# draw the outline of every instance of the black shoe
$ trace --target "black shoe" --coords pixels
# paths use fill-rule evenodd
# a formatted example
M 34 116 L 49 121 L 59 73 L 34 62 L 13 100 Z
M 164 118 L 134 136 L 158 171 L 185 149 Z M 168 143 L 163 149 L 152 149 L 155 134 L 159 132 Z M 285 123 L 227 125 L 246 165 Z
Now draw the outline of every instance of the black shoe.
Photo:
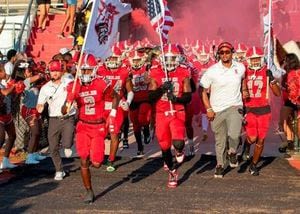
M 294 151 L 294 142 L 292 141 L 288 141 L 287 148 L 288 151 Z
M 231 168 L 235 168 L 238 167 L 238 162 L 236 153 L 230 153 L 229 155 L 228 153 L 229 164 Z
M 142 151 L 138 151 L 137 153 L 137 157 L 142 157 L 144 154 L 144 152 Z
M 149 144 L 151 142 L 150 131 L 149 126 L 144 126 L 143 129 L 144 143 L 145 144 Z
M 249 170 L 250 174 L 254 176 L 258 176 L 259 175 L 259 171 L 255 164 L 251 163 L 250 168 L 249 166 Z
M 287 148 L 288 146 L 288 142 L 282 142 L 279 147 L 278 150 L 280 153 L 286 153 Z
M 149 144 L 151 141 L 151 137 L 150 136 L 146 137 L 145 135 L 144 140 L 144 144 Z
M 128 149 L 129 147 L 128 141 L 129 140 L 125 139 L 123 141 L 123 147 L 124 149 Z
M 93 190 L 90 189 L 88 190 L 87 191 L 84 198 L 84 203 L 90 204 L 94 202 L 94 198 L 95 198 L 93 191 Z
M 250 160 L 250 149 L 251 145 L 245 142 L 244 141 L 242 153 L 242 158 L 245 162 L 246 161 Z
M 224 172 L 224 168 L 220 165 L 219 165 L 215 168 L 215 172 L 214 177 L 217 178 L 223 178 Z

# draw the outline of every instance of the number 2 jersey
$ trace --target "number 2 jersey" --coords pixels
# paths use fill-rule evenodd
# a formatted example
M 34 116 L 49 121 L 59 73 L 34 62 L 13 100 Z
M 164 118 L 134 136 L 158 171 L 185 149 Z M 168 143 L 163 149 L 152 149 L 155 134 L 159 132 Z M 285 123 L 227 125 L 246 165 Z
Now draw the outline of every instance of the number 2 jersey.
M 247 107 L 251 108 L 267 106 L 269 105 L 269 102 L 267 96 L 267 89 L 268 85 L 267 76 L 267 67 L 265 66 L 258 70 L 252 70 L 248 68 L 247 68 L 245 73 L 245 77 L 250 98 L 250 99 L 245 101 L 244 104 Z
M 74 99 L 77 103 L 78 108 L 79 112 L 79 119 L 81 119 L 87 121 L 95 121 L 100 120 L 104 118 L 104 97 L 106 93 L 107 93 L 109 89 L 109 85 L 107 82 L 100 78 L 96 78 L 91 81 L 91 83 L 83 85 L 78 81 L 77 80 L 74 95 Z M 67 99 L 68 103 L 73 101 L 72 95 L 73 96 L 71 92 L 73 87 L 74 82 L 72 82 L 68 85 L 67 90 L 68 92 Z
M 184 81 L 186 78 L 190 78 L 190 72 L 188 68 L 186 66 L 180 65 L 180 66 L 176 68 L 177 69 L 171 72 L 168 72 L 168 79 L 167 79 L 164 71 L 161 66 L 156 66 L 151 69 L 149 74 L 150 78 L 155 80 L 157 84 L 157 87 L 161 87 L 162 84 L 167 81 L 172 81 L 173 87 L 173 94 L 178 97 L 181 97 L 183 93 L 183 89 Z M 167 97 L 167 93 L 164 93 L 161 98 L 157 101 L 155 105 L 157 114 L 158 113 L 163 113 L 171 110 L 170 107 L 170 103 Z M 184 111 L 184 105 L 182 104 L 176 103 L 171 105 L 173 105 L 173 110 L 180 111 Z

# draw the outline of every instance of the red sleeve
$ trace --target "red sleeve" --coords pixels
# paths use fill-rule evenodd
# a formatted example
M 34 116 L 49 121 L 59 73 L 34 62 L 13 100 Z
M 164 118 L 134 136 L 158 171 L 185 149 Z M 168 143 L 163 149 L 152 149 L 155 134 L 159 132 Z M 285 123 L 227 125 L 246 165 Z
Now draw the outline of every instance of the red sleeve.
M 75 93 L 72 93 L 74 82 L 74 81 L 69 83 L 66 89 L 67 89 L 67 102 L 72 102 L 77 99 L 80 91 L 80 84 L 78 79 L 76 82 L 76 86 L 74 92 Z

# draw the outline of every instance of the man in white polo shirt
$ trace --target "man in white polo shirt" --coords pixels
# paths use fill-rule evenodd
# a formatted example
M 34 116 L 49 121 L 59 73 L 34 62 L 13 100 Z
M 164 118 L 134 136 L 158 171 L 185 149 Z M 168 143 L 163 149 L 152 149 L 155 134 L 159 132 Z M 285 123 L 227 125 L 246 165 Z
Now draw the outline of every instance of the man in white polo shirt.
M 239 144 L 239 138 L 242 125 L 242 121 L 243 117 L 242 112 L 242 106 L 243 106 L 241 90 L 242 81 L 245 71 L 245 66 L 238 62 L 232 61 L 232 56 L 234 49 L 232 45 L 227 42 L 223 42 L 218 47 L 217 53 L 220 59 L 219 62 L 208 68 L 201 78 L 200 83 L 203 89 L 202 94 L 202 98 L 207 112 L 207 116 L 211 123 L 212 129 L 215 135 L 217 164 L 215 173 L 215 177 L 219 177 L 222 178 L 224 173 L 224 167 L 226 164 L 226 158 L 229 157 L 229 163 L 231 167 L 237 167 L 238 163 L 236 153 L 237 148 Z M 227 141 L 229 145 L 227 147 Z
M 40 114 L 44 109 L 46 102 L 48 105 L 49 120 L 48 135 L 49 147 L 51 155 L 52 160 L 56 169 L 55 180 L 62 180 L 66 175 L 63 169 L 62 161 L 60 156 L 59 149 L 60 149 L 59 145 L 61 140 L 64 148 L 65 156 L 69 158 L 72 154 L 71 151 L 71 147 L 73 143 L 75 120 L 75 109 L 71 109 L 68 115 L 63 116 L 61 109 L 65 103 L 67 95 L 66 87 L 73 79 L 65 78 L 64 75 L 65 68 L 63 62 L 59 60 L 52 60 L 49 64 L 48 68 L 50 72 L 51 80 L 44 85 L 41 89 L 39 95 L 37 103 L 37 110 Z

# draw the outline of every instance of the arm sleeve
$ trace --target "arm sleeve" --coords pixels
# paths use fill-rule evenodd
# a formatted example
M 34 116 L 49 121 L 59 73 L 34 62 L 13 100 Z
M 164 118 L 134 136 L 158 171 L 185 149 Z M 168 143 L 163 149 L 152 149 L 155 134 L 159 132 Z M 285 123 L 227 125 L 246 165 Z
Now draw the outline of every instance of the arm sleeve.
M 150 103 L 154 103 L 159 99 L 160 99 L 163 94 L 163 91 L 161 87 L 160 87 L 155 90 L 150 90 L 148 91 L 148 95 Z
M 190 102 L 191 102 L 192 98 L 192 93 L 190 92 L 184 92 L 181 97 L 177 97 L 175 102 L 178 103 L 182 104 L 186 104 Z
M 196 90 L 196 84 L 192 78 L 190 78 L 190 84 L 192 93 L 194 93 Z

